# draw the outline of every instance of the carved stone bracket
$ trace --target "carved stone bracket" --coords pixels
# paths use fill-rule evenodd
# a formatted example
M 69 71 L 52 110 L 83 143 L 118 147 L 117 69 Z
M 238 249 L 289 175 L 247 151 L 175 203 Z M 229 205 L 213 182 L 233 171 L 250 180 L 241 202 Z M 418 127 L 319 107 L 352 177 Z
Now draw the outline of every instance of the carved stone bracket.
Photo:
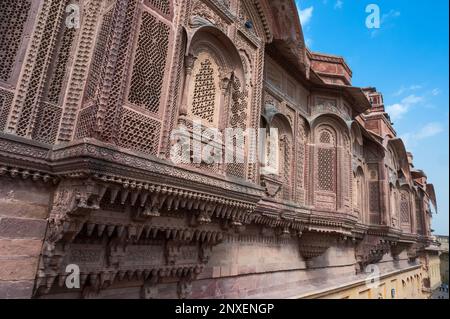
M 426 244 L 422 243 L 415 243 L 411 245 L 410 245 L 407 250 L 407 255 L 409 259 L 411 262 L 415 262 L 416 260 L 419 256 L 419 252 L 425 248 Z
M 261 176 L 261 184 L 265 187 L 266 195 L 273 198 L 276 197 L 281 190 L 282 188 L 282 182 L 268 177 L 269 176 Z
M 178 293 L 179 299 L 189 299 L 192 293 L 192 280 L 195 279 L 190 276 L 189 276 L 181 279 L 178 284 Z
M 158 290 L 157 286 L 158 278 L 157 276 L 151 276 L 151 278 L 145 281 L 144 285 L 142 287 L 141 294 L 141 298 L 147 300 L 152 299 L 156 299 L 158 296 Z
M 367 235 L 356 245 L 355 254 L 356 260 L 359 267 L 358 271 L 364 271 L 365 267 L 370 264 L 374 264 L 378 262 L 382 259 L 385 254 L 389 253 L 391 246 L 390 242 L 385 240 L 381 237 L 371 235 Z
M 323 255 L 326 251 L 333 243 L 335 240 L 334 236 L 330 234 L 325 234 L 317 232 L 309 232 L 309 231 L 302 234 L 299 240 L 299 250 L 301 255 L 304 259 L 308 261 L 316 257 Z
M 390 246 L 391 254 L 394 259 L 394 260 L 398 260 L 400 256 L 400 254 L 406 250 L 407 251 L 408 251 L 412 248 L 413 244 L 414 243 L 405 242 L 401 242 L 393 241 L 395 242 L 391 242 Z

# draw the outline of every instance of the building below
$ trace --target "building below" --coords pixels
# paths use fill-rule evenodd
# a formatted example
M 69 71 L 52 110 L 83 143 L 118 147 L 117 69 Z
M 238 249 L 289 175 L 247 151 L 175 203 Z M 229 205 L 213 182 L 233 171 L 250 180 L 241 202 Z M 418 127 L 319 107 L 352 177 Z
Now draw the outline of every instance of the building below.
M 421 298 L 427 298 L 438 279 L 434 271 L 439 259 L 432 247 L 431 229 L 432 207 L 436 207 L 435 192 L 425 173 L 416 167 L 385 110 L 382 94 L 372 87 L 359 88 L 352 85 L 352 71 L 342 57 L 312 52 L 306 46 L 294 0 L 40 0 L 2 0 L 0 18 L 0 298 Z M 213 131 L 226 135 L 227 129 L 234 129 L 230 144 L 222 141 Z M 231 150 L 231 161 L 209 160 L 220 158 Z M 239 139 L 239 130 L 249 133 Z
M 449 281 L 449 255 L 448 257 L 449 251 L 449 237 L 447 236 L 438 236 L 440 235 L 436 236 L 437 240 L 440 244 L 440 267 L 441 281 L 442 283 L 447 285 L 448 287 Z

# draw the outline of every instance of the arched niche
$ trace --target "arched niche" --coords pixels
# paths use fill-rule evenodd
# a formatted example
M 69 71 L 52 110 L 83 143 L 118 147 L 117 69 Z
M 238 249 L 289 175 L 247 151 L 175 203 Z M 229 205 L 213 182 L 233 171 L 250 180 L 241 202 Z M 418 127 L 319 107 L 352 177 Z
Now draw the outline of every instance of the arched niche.
M 405 182 L 409 183 L 411 180 L 411 176 L 408 158 L 407 152 L 403 141 L 399 138 L 394 138 L 388 140 L 384 142 L 385 146 L 388 151 L 387 165 L 397 173 L 397 176 L 403 175 Z
M 362 134 L 361 129 L 357 123 L 358 122 L 353 122 L 351 126 L 351 139 L 353 151 L 354 155 L 359 156 L 357 157 L 363 158 L 364 154 L 363 150 L 363 146 L 364 140 Z
M 367 184 L 365 174 L 363 168 L 360 166 L 358 166 L 355 172 L 353 181 L 354 185 L 353 190 L 353 203 L 355 212 L 357 213 L 359 222 L 366 224 L 370 223 L 369 222 L 368 208 L 366 194 L 367 196 Z
M 399 185 L 394 185 L 393 183 L 389 183 L 389 199 L 390 221 L 390 226 L 394 228 L 400 228 L 399 215 L 399 200 L 398 202 L 399 195 L 398 193 Z
M 261 127 L 266 129 L 266 136 L 264 146 L 264 163 L 261 171 L 263 183 L 267 186 L 267 183 L 272 183 L 280 185 L 277 194 L 280 199 L 288 200 L 292 200 L 295 181 L 292 177 L 294 170 L 295 149 L 294 140 L 294 132 L 287 117 L 280 113 L 275 113 L 268 117 L 262 115 L 261 122 Z
M 420 235 L 425 235 L 425 225 L 424 204 L 424 196 L 421 190 L 417 188 L 414 192 L 415 210 L 416 232 Z
M 248 101 L 247 82 L 241 56 L 235 46 L 226 34 L 205 20 L 201 20 L 197 29 L 188 33 L 188 39 L 185 62 L 186 72 L 182 106 L 179 116 L 194 120 L 202 121 L 202 125 L 223 129 L 228 126 L 245 128 L 247 124 Z M 239 112 L 238 116 L 232 116 Z
M 412 214 L 413 206 L 411 198 L 411 190 L 407 187 L 404 186 L 399 188 L 399 210 L 400 226 L 403 231 L 407 233 L 413 233 L 413 218 Z
M 312 135 L 311 139 L 314 145 L 314 156 L 312 173 L 313 177 L 312 180 L 314 192 L 313 195 L 316 208 L 328 210 L 343 210 L 349 212 L 352 210 L 352 189 L 353 185 L 352 162 L 352 154 L 349 129 L 345 121 L 337 117 L 329 115 L 323 115 L 316 118 L 312 121 Z

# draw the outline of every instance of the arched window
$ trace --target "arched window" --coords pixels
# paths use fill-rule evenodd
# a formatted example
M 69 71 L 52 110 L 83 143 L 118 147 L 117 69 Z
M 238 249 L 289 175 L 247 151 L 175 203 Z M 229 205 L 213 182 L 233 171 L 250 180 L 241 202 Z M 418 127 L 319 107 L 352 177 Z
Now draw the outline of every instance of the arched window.
M 320 208 L 332 209 L 336 209 L 337 201 L 337 147 L 337 137 L 334 129 L 328 126 L 322 126 L 317 129 L 316 140 L 315 169 L 315 198 L 316 206 Z
M 401 190 L 400 193 L 400 215 L 401 229 L 409 233 L 410 231 L 411 233 L 411 209 L 409 192 L 405 190 Z
M 202 170 L 208 169 L 215 173 L 241 178 L 247 178 L 249 139 L 245 138 L 244 134 L 247 127 L 249 106 L 251 101 L 252 91 L 247 85 L 242 58 L 235 45 L 225 33 L 202 18 L 197 17 L 195 26 L 197 30 L 191 35 L 185 58 L 185 67 L 183 91 L 179 113 L 178 123 L 186 127 L 190 130 L 195 130 L 201 124 L 202 133 L 206 131 L 218 138 L 207 146 L 214 148 L 214 154 L 220 154 L 222 162 L 210 164 L 202 158 Z M 204 138 L 200 141 L 205 146 L 209 142 Z M 200 139 L 199 134 L 194 133 L 194 139 Z
M 318 163 L 318 190 L 323 191 L 332 192 L 336 192 L 336 159 L 335 138 L 332 132 L 327 130 L 322 130 L 319 135 Z
M 247 124 L 248 96 L 251 96 L 251 92 L 247 92 L 246 79 L 242 58 L 235 45 L 226 34 L 219 29 L 200 19 L 196 30 L 190 39 L 185 62 L 185 74 L 183 96 L 180 111 L 180 122 L 189 126 L 191 121 L 201 121 L 203 126 L 222 130 L 228 127 L 245 129 Z
M 278 178 L 282 183 L 282 198 L 286 200 L 290 200 L 292 195 L 292 189 L 294 179 L 292 178 L 293 164 L 293 138 L 292 129 L 288 120 L 282 115 L 278 115 L 273 118 L 271 128 L 278 130 L 278 152 L 276 160 L 278 164 L 278 168 L 279 174 Z
M 219 72 L 219 68 L 215 60 L 209 52 L 201 52 L 198 57 L 193 70 L 193 74 L 189 97 L 190 97 L 189 110 L 189 114 L 195 119 L 204 121 L 206 125 L 214 126 L 218 124 L 219 115 L 220 93 L 219 87 L 220 81 Z

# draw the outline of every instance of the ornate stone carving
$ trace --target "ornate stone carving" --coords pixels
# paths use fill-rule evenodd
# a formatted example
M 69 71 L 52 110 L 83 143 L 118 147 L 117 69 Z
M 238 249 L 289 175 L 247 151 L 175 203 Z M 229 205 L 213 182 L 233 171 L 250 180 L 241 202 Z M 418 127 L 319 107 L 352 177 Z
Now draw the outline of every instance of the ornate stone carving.
M 192 279 L 190 278 L 181 278 L 183 279 L 179 281 L 178 286 L 178 293 L 179 299 L 189 299 L 192 293 Z
M 329 234 L 320 233 L 316 232 L 305 232 L 300 236 L 299 243 L 299 250 L 302 257 L 307 261 L 313 258 L 323 255 L 329 247 L 333 244 L 334 240 L 333 236 Z
M 261 179 L 261 185 L 265 187 L 266 193 L 269 197 L 276 197 L 281 190 L 282 188 L 282 182 L 267 176 L 262 176 Z
M 355 251 L 355 256 L 359 267 L 359 271 L 364 271 L 365 267 L 370 264 L 374 264 L 378 263 L 382 259 L 385 254 L 389 253 L 391 247 L 389 241 L 388 241 L 382 237 L 370 235 L 366 235 L 362 241 L 357 244 Z

